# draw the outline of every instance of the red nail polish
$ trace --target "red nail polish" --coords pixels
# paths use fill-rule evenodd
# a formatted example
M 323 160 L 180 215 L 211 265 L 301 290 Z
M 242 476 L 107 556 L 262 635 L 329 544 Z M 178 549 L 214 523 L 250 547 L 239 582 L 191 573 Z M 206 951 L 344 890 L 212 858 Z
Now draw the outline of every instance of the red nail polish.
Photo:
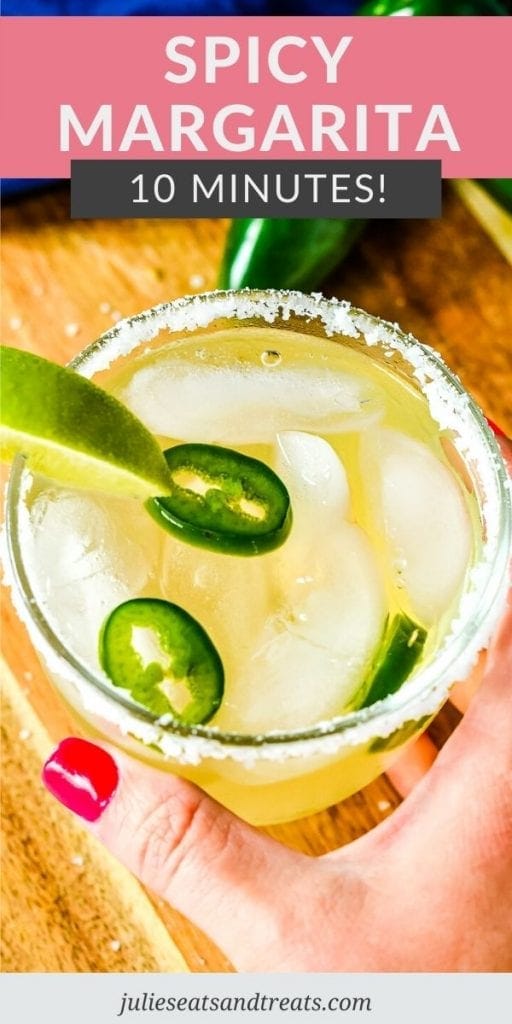
M 507 439 L 507 436 L 503 430 L 494 422 L 491 419 L 487 418 L 487 422 L 491 429 L 497 437 L 501 437 L 502 438 Z
M 68 809 L 88 821 L 96 821 L 104 811 L 113 796 L 119 781 L 118 769 L 111 755 L 97 745 L 85 740 L 71 737 L 62 741 L 47 761 L 42 772 L 42 780 L 47 789 Z

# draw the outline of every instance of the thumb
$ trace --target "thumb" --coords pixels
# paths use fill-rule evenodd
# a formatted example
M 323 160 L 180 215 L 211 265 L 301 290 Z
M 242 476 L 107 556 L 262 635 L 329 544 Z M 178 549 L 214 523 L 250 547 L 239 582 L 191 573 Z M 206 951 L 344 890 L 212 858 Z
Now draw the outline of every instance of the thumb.
M 66 738 L 46 762 L 42 776 L 45 786 L 66 807 L 89 822 L 90 830 L 146 885 L 156 892 L 211 936 L 238 969 L 274 969 L 282 958 L 284 941 L 301 904 L 308 870 L 314 865 L 310 858 L 287 849 L 239 820 L 188 781 L 154 769 L 80 738 Z
M 367 855 L 376 857 L 381 849 L 390 850 L 395 868 L 404 870 L 410 864 L 430 863 L 436 882 L 425 885 L 425 891 L 431 894 L 443 878 L 452 886 L 450 901 L 453 897 L 454 875 L 459 885 L 464 881 L 471 884 L 502 869 L 508 878 L 503 890 L 510 891 L 510 851 L 512 847 L 512 664 L 512 606 L 511 602 L 488 653 L 481 688 L 463 719 L 439 754 L 432 767 L 397 811 L 373 832 L 357 841 L 358 850 L 365 849 Z M 397 853 L 397 844 L 401 851 L 401 860 Z

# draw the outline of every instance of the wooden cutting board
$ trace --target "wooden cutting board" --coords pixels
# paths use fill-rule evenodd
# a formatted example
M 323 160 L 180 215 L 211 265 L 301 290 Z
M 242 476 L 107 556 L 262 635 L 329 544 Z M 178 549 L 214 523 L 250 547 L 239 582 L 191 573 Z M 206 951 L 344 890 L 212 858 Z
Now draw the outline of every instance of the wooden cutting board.
M 177 913 L 150 895 L 45 793 L 39 781 L 40 765 L 54 743 L 77 729 L 46 680 L 22 625 L 18 622 L 4 590 L 3 812 L 4 817 L 3 898 L 3 969 L 9 971 L 230 971 L 230 965 L 205 937 Z M 64 362 L 120 318 L 175 296 L 214 288 L 227 222 L 220 220 L 186 221 L 70 221 L 68 188 L 62 186 L 12 203 L 4 213 L 2 341 Z M 441 221 L 373 222 L 343 267 L 327 282 L 324 293 L 338 295 L 409 330 L 439 350 L 489 416 L 512 435 L 512 271 L 505 254 L 512 250 L 512 220 L 502 218 L 476 194 L 477 212 L 492 226 L 494 240 L 453 189 L 447 189 Z M 355 796 L 311 819 L 269 830 L 280 840 L 313 854 L 322 853 L 361 835 L 393 810 L 400 800 L 383 777 Z M 457 720 L 456 714 L 448 706 L 430 731 L 440 746 Z M 476 201 L 469 187 L 464 199 Z

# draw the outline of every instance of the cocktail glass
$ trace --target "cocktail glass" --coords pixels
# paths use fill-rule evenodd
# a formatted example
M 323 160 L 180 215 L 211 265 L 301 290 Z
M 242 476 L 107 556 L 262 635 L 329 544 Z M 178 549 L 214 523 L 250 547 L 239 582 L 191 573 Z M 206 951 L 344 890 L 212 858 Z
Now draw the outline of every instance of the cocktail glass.
M 22 456 L 13 465 L 7 500 L 7 567 L 15 603 L 51 680 L 86 732 L 121 746 L 135 757 L 192 780 L 240 816 L 256 824 L 274 823 L 308 815 L 347 797 L 386 770 L 399 751 L 425 729 L 447 697 L 452 683 L 465 677 L 496 626 L 506 596 L 511 537 L 511 505 L 505 469 L 496 442 L 478 408 L 437 354 L 397 328 L 342 302 L 294 293 L 250 291 L 217 293 L 177 300 L 149 310 L 118 324 L 74 359 L 71 367 L 103 386 L 120 392 L 119 381 L 129 382 L 143 359 L 158 359 L 161 351 L 180 353 L 193 343 L 198 366 L 215 352 L 215 337 L 231 346 L 234 365 L 247 341 L 247 329 L 261 333 L 261 361 L 270 373 L 280 373 L 281 349 L 301 333 L 302 374 L 315 376 L 329 347 L 366 361 L 369 371 L 392 376 L 402 389 L 401 422 L 407 422 L 409 408 L 422 408 L 434 422 L 447 457 L 472 508 L 472 551 L 462 590 L 425 655 L 402 688 L 376 703 L 310 725 L 227 731 L 212 724 L 189 726 L 160 718 L 134 702 L 126 690 L 115 689 L 91 660 L 71 647 L 34 582 L 34 560 L 37 556 L 26 499 L 33 483 Z M 249 443 L 257 447 L 258 431 L 249 430 Z M 276 410 L 276 389 L 273 383 L 271 403 Z

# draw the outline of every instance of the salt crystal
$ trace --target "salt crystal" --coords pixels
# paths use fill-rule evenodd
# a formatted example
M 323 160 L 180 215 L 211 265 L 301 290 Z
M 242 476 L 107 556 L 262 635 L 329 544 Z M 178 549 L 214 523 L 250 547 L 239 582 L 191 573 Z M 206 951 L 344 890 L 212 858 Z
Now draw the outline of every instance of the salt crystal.
M 113 952 L 118 952 L 121 948 L 121 942 L 118 940 L 112 940 L 110 943 L 110 947 Z
M 22 325 L 22 319 L 18 316 L 12 316 L 9 321 L 9 327 L 15 331 L 20 329 Z
M 33 673 L 29 671 L 24 671 L 23 673 L 23 677 L 27 682 L 31 682 L 33 679 Z
M 74 854 L 70 859 L 71 864 L 78 867 L 82 867 L 84 864 L 84 857 L 80 854 Z
M 24 728 L 19 731 L 19 732 L 18 736 L 20 740 L 25 741 L 29 739 L 31 737 L 32 733 L 28 729 Z
M 65 333 L 67 337 L 75 337 L 80 331 L 80 325 L 77 323 L 71 322 L 65 325 Z
M 120 311 L 119 310 L 115 310 L 111 312 L 111 318 L 112 322 L 116 323 L 120 320 L 122 319 L 122 315 Z
M 382 812 L 389 810 L 391 807 L 391 803 L 387 800 L 379 800 L 377 804 L 378 810 Z
M 111 306 L 109 302 L 105 301 L 104 301 L 99 304 L 99 309 L 100 313 L 105 314 L 109 313 L 111 309 Z
M 194 289 L 199 289 L 204 287 L 205 281 L 204 277 L 200 274 L 192 274 L 189 279 L 189 286 Z

